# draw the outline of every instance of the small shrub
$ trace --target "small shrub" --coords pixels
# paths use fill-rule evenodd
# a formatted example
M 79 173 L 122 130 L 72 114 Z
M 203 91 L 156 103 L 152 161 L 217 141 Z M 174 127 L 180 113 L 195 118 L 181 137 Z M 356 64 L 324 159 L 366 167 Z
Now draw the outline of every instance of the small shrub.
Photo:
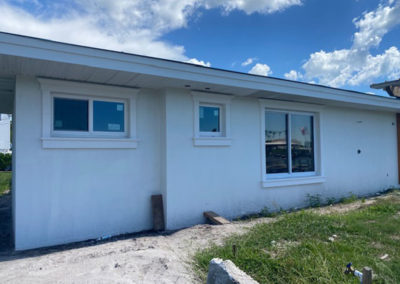
M 354 202 L 358 200 L 358 197 L 354 194 L 350 193 L 350 196 L 346 197 L 344 197 L 341 199 L 341 203 L 346 204 L 348 204 Z
M 333 197 L 328 197 L 326 200 L 327 205 L 332 205 L 336 203 L 336 199 Z
M 7 153 L 7 154 L 0 153 L 0 171 L 10 171 L 11 169 L 11 167 L 12 155 Z
M 271 212 L 269 211 L 268 207 L 264 207 L 260 212 L 260 214 L 259 212 L 260 217 L 269 217 L 271 216 Z
M 321 205 L 321 195 L 319 194 L 313 195 L 307 194 L 307 198 L 309 207 L 315 208 L 316 207 L 320 207 Z

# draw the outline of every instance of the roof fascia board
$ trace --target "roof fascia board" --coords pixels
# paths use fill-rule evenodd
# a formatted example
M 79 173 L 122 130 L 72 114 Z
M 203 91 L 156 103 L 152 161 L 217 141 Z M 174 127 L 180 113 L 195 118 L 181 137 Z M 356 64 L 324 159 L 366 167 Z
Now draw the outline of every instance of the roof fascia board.
M 87 66 L 96 68 L 107 69 L 137 73 L 169 78 L 207 83 L 279 93 L 289 94 L 350 103 L 394 109 L 400 109 L 400 100 L 375 96 L 356 92 L 330 88 L 317 85 L 310 85 L 302 83 L 244 74 L 186 64 L 177 62 L 123 53 L 61 43 L 26 37 L 8 34 L 0 33 L 0 46 L 1 54 L 58 62 Z

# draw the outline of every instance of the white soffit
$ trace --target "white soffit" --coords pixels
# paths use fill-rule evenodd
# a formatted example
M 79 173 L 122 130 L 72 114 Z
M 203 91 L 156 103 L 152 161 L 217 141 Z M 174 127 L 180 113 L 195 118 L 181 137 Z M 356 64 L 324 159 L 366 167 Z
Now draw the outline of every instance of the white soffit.
M 207 90 L 241 96 L 256 96 L 260 98 L 292 99 L 302 101 L 312 101 L 318 103 L 339 103 L 371 109 L 378 109 L 394 111 L 400 110 L 400 100 L 357 92 L 269 77 L 253 75 L 206 67 L 174 61 L 74 45 L 0 32 L 0 72 L 12 75 L 31 75 L 62 79 L 74 80 L 115 85 L 149 88 L 182 88 L 186 86 L 192 90 Z

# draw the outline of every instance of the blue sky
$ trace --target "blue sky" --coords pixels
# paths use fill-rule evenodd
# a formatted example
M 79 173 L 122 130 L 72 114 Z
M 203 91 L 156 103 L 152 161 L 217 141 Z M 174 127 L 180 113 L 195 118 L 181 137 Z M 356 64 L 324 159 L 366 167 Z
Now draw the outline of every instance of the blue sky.
M 369 88 L 370 83 L 400 78 L 400 0 L 340 0 L 332 1 L 310 0 L 175 0 L 134 1 L 92 0 L 80 1 L 0 0 L 0 30 L 72 43 L 171 59 L 230 70 L 315 83 L 367 92 L 378 92 Z

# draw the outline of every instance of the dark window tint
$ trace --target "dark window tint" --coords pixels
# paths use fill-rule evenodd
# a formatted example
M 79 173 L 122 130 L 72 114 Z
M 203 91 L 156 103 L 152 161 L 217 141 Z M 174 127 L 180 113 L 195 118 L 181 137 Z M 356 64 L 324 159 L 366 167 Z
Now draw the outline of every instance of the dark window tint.
M 112 132 L 124 132 L 125 127 L 124 122 L 125 104 L 117 102 L 97 101 L 93 101 L 93 131 Z
M 218 107 L 202 106 L 201 105 L 199 109 L 200 125 L 200 131 L 203 132 L 220 132 L 220 108 Z
M 310 172 L 314 171 L 314 152 L 313 129 L 313 117 L 309 115 L 297 115 L 292 114 L 291 117 L 291 144 L 292 166 L 292 172 Z
M 69 99 L 61 98 L 54 98 L 54 130 L 63 131 L 88 131 L 88 101 L 86 100 Z
M 288 152 L 287 129 L 287 114 L 283 113 L 275 112 L 266 112 L 265 117 L 265 135 L 266 139 L 265 143 L 266 155 L 266 172 L 270 174 L 273 173 L 288 173 Z

